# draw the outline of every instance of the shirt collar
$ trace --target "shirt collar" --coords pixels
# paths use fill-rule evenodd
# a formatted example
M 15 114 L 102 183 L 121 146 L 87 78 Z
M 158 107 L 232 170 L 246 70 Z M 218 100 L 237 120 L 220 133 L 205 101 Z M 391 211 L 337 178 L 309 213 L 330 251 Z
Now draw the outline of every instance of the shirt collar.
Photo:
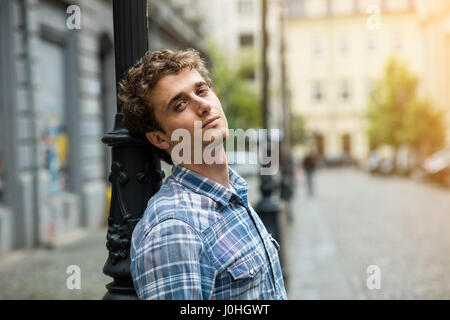
M 174 180 L 191 189 L 195 192 L 206 196 L 210 198 L 224 206 L 228 205 L 230 200 L 234 194 L 240 198 L 247 204 L 247 200 L 248 186 L 244 179 L 237 174 L 234 170 L 228 167 L 230 185 L 233 187 L 236 193 L 217 182 L 201 175 L 191 170 L 179 165 L 174 164 L 172 168 L 172 177 Z

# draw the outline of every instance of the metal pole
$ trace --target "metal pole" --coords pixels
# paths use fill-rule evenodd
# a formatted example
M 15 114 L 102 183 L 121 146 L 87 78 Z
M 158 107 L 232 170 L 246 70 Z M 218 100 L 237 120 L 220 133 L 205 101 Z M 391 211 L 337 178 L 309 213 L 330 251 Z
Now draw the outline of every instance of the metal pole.
M 280 15 L 279 19 L 280 23 L 280 60 L 281 82 L 282 99 L 283 129 L 283 138 L 281 148 L 281 167 L 282 175 L 280 197 L 281 199 L 289 201 L 291 199 L 294 189 L 294 167 L 292 156 L 292 132 L 290 103 L 288 97 L 286 67 L 286 53 L 285 30 L 285 15 L 286 13 L 285 0 L 280 0 Z M 288 212 L 288 218 L 292 218 L 290 212 Z
M 287 97 L 287 87 L 286 64 L 286 54 L 285 31 L 285 11 L 284 0 L 280 0 L 280 14 L 279 18 L 280 28 L 280 57 L 281 91 L 282 97 L 283 133 L 283 137 L 284 155 L 290 154 L 291 137 L 290 124 L 289 126 L 290 116 L 289 107 Z
M 266 25 L 267 17 L 267 0 L 262 0 L 262 23 L 261 27 L 262 33 L 262 104 L 263 124 L 263 128 L 269 128 L 268 119 L 268 89 L 269 75 L 269 71 L 267 63 L 267 58 L 268 38 Z
M 282 225 L 284 226 L 293 221 L 291 206 L 291 200 L 294 189 L 294 171 L 292 157 L 291 136 L 291 120 L 290 107 L 288 97 L 286 67 L 286 53 L 285 30 L 285 0 L 280 0 L 280 14 L 279 18 L 280 28 L 280 69 L 281 79 L 282 103 L 282 116 L 283 134 L 281 144 L 281 170 L 280 193 L 280 198 L 285 201 L 284 204 L 284 219 Z M 280 242 L 282 250 L 280 252 L 280 262 L 282 266 L 283 275 L 286 284 L 290 283 L 287 280 L 289 276 L 285 263 L 287 253 L 282 239 L 285 239 L 280 236 Z
M 160 163 L 151 146 L 145 139 L 131 136 L 126 128 L 122 124 L 122 113 L 118 104 L 114 130 L 102 138 L 103 142 L 112 148 L 112 162 L 109 180 L 112 184 L 111 206 L 108 221 L 107 241 L 106 245 L 109 252 L 109 255 L 103 269 L 104 273 L 113 278 L 113 282 L 106 285 L 108 291 L 103 298 L 108 300 L 129 299 L 137 299 L 130 272 L 130 250 L 131 236 L 135 226 L 142 216 L 149 198 L 159 189 L 162 178 Z M 147 34 L 146 0 L 113 0 L 115 59 L 116 79 L 118 83 L 127 69 L 135 64 L 137 60 L 143 56 L 148 49 Z
M 271 233 L 276 240 L 280 242 L 280 236 L 277 219 L 280 210 L 278 201 L 274 200 L 271 194 L 277 187 L 271 175 L 260 175 L 260 190 L 262 194 L 262 197 L 256 206 L 256 210 L 264 223 L 269 233 Z M 269 129 L 268 116 L 269 97 L 268 92 L 269 72 L 267 62 L 268 37 L 266 28 L 267 10 L 267 0 L 261 0 L 262 8 L 262 104 L 263 128 Z M 267 143 L 267 154 L 270 158 L 271 154 L 270 146 L 271 146 L 270 140 L 272 139 L 268 130 Z M 270 163 L 263 165 L 266 167 L 270 167 Z M 261 147 L 262 141 L 259 141 Z

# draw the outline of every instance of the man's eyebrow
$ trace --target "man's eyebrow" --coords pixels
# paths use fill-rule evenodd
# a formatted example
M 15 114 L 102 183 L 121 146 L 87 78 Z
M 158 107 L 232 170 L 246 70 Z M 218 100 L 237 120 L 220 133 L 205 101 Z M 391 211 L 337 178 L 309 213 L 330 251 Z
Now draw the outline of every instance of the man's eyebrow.
M 207 83 L 204 81 L 199 81 L 197 82 L 196 82 L 194 86 L 196 87 L 194 88 L 202 87 L 200 86 L 206 85 L 207 87 Z
M 167 105 L 168 109 L 170 107 L 172 103 L 173 103 L 180 98 L 181 98 L 182 94 L 182 92 L 178 92 L 174 97 L 173 96 Z M 204 81 L 199 81 L 194 84 L 194 88 L 198 88 L 204 85 L 208 86 L 206 85 L 208 84 Z
M 178 94 L 177 94 L 173 97 L 171 99 L 167 105 L 168 109 L 170 107 L 172 103 L 173 103 L 180 98 L 181 98 L 182 94 L 180 91 Z

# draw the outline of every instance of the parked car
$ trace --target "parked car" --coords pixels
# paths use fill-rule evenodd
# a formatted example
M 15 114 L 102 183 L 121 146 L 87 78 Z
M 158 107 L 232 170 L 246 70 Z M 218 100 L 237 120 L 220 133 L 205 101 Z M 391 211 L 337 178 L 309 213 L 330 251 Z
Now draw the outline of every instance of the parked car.
M 419 162 L 419 157 L 415 150 L 407 145 L 405 144 L 399 147 L 396 154 L 395 159 L 395 170 L 396 174 L 403 176 L 411 176 L 416 175 L 421 170 L 420 168 L 421 166 Z
M 437 152 L 433 154 L 425 160 L 423 167 L 427 178 L 431 180 L 442 184 L 446 186 L 450 187 L 450 148 L 446 148 Z
M 380 156 L 379 152 L 377 151 L 372 151 L 369 157 L 367 165 L 367 169 L 370 173 L 374 174 L 389 175 L 394 173 L 395 169 L 395 161 L 392 157 L 384 156 L 385 157 Z
M 338 167 L 353 166 L 357 165 L 357 163 L 350 155 L 346 154 L 342 154 L 341 156 L 331 157 L 326 158 L 325 161 L 325 165 L 328 167 Z

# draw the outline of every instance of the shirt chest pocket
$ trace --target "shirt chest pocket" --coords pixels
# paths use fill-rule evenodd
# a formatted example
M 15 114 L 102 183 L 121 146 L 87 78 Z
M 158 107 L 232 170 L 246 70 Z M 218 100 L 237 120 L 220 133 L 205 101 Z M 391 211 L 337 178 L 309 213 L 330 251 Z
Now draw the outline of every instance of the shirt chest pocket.
M 243 257 L 231 265 L 227 269 L 228 273 L 230 274 L 233 280 L 245 279 L 249 279 L 254 278 L 263 272 L 264 264 L 264 259 L 260 256 L 258 252 L 254 252 L 250 254 Z

